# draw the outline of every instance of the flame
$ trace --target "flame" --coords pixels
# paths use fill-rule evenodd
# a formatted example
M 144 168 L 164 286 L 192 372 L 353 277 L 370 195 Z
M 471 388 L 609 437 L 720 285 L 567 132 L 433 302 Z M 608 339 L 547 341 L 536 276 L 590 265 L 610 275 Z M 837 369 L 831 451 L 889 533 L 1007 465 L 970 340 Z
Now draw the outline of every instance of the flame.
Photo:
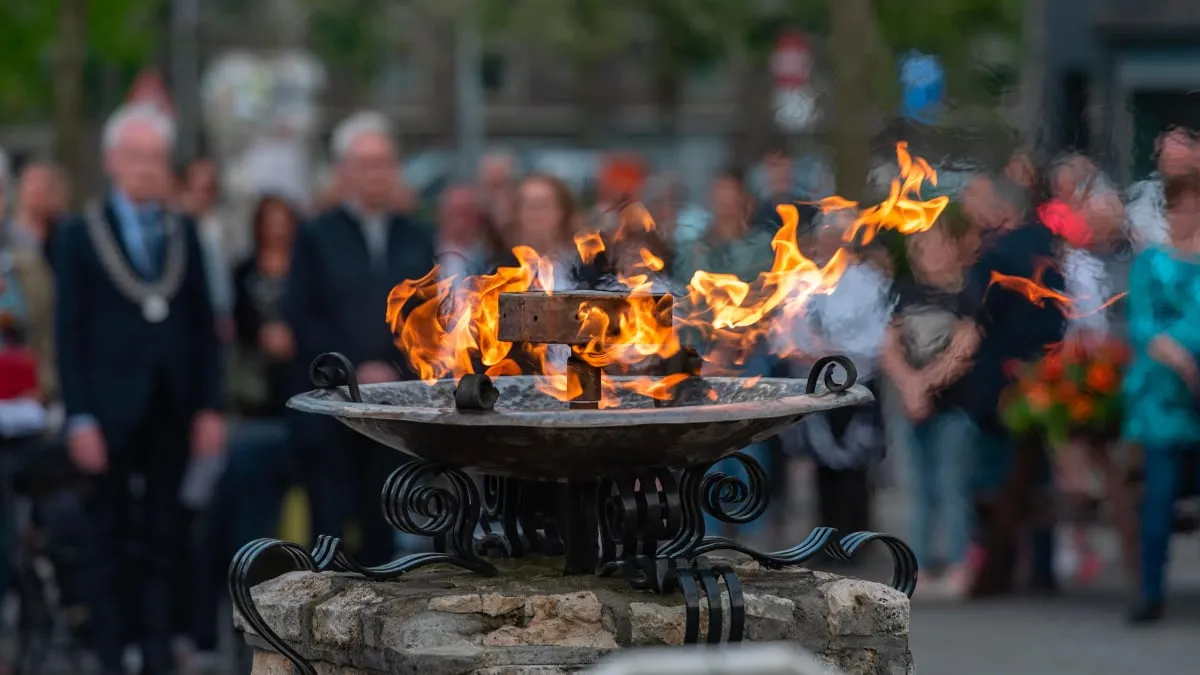
M 1076 302 L 1086 298 L 1073 298 L 1062 292 L 1049 288 L 1043 281 L 1045 273 L 1053 266 L 1048 262 L 1043 262 L 1036 268 L 1032 278 L 1008 275 L 993 271 L 988 284 L 988 291 L 993 285 L 1015 292 L 1039 307 L 1046 307 L 1048 303 L 1057 306 L 1066 317 L 1072 319 L 1082 318 L 1105 310 L 1127 296 L 1125 292 L 1115 294 L 1093 309 L 1081 312 L 1076 309 Z
M 888 197 L 878 205 L 860 211 L 846 234 L 846 242 L 852 242 L 861 234 L 861 241 L 864 245 L 870 243 L 881 229 L 891 229 L 906 235 L 930 229 L 949 203 L 949 197 L 941 196 L 926 200 L 920 199 L 920 188 L 926 182 L 937 186 L 937 173 L 922 157 L 913 158 L 908 151 L 906 142 L 899 142 L 896 149 L 900 175 L 891 181 Z M 858 203 L 837 196 L 833 196 L 817 202 L 817 206 L 825 213 L 858 208 Z
M 582 301 L 576 312 L 581 340 L 569 352 L 589 365 L 602 368 L 600 408 L 618 405 L 621 391 L 659 400 L 667 399 L 687 375 L 612 379 L 608 373 L 634 374 L 681 352 L 680 328 L 699 336 L 706 373 L 736 372 L 748 353 L 764 340 L 771 339 L 776 354 L 786 357 L 802 348 L 791 340 L 793 321 L 801 317 L 812 294 L 831 292 L 853 260 L 852 252 L 842 247 L 821 265 L 802 254 L 796 236 L 801 221 L 796 204 L 777 207 L 783 225 L 770 242 L 774 255 L 771 267 L 749 282 L 730 274 L 695 271 L 684 292 L 673 297 L 655 291 L 655 282 L 667 264 L 642 244 L 655 234 L 655 223 L 644 206 L 635 203 L 624 206 L 616 233 L 582 232 L 573 237 L 580 260 L 588 264 L 613 245 L 639 246 L 631 265 L 616 277 L 628 291 L 628 301 L 616 315 L 593 303 Z M 481 372 L 493 377 L 523 373 L 536 375 L 539 390 L 566 402 L 579 396 L 583 388 L 566 366 L 565 349 L 533 344 L 516 345 L 499 340 L 499 297 L 501 293 L 566 291 L 554 285 L 556 263 L 526 246 L 513 249 L 519 266 L 498 269 L 494 274 L 440 280 L 437 268 L 419 279 L 403 281 L 391 291 L 386 314 L 397 344 L 421 379 L 429 382 Z M 936 184 L 936 173 L 924 159 L 910 157 L 905 143 L 896 145 L 900 172 L 883 203 L 862 210 L 853 202 L 834 196 L 817 203 L 824 212 L 856 210 L 846 241 L 870 242 L 880 230 L 891 229 L 907 234 L 930 229 L 947 204 L 945 196 L 923 201 L 918 190 L 926 181 Z M 674 325 L 664 317 L 673 313 Z

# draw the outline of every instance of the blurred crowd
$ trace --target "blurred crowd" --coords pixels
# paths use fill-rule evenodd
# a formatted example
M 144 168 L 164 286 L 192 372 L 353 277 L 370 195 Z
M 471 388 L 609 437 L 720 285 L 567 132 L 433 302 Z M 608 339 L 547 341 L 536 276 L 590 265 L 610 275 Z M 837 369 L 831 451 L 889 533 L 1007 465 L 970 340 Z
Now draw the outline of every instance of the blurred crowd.
M 820 212 L 794 191 L 793 160 L 780 150 L 762 158 L 766 188 L 757 195 L 737 167 L 713 175 L 706 199 L 688 200 L 677 177 L 656 173 L 636 155 L 613 154 L 604 165 L 588 204 L 552 174 L 525 173 L 512 154 L 496 151 L 481 159 L 475 179 L 446 187 L 434 205 L 421 204 L 405 184 L 387 118 L 358 113 L 335 128 L 330 149 L 337 170 L 306 210 L 279 195 L 262 195 L 248 218 L 234 217 L 220 195 L 220 167 L 203 157 L 173 171 L 172 122 L 152 107 L 118 109 L 105 128 L 102 151 L 110 188 L 70 214 L 70 187 L 53 163 L 30 161 L 0 186 L 0 422 L 5 560 L 0 561 L 0 588 L 15 588 L 25 604 L 25 562 L 33 547 L 52 560 L 67 627 L 93 649 L 105 673 L 124 672 L 127 646 L 138 645 L 143 673 L 172 673 L 216 648 L 226 565 L 240 544 L 279 532 L 285 493 L 303 487 L 312 534 L 342 534 L 363 564 L 378 564 L 424 544 L 397 537 L 379 513 L 378 489 L 402 456 L 331 421 L 286 410 L 288 396 L 308 388 L 308 365 L 320 352 L 341 351 L 356 365 L 361 384 L 413 377 L 382 317 L 393 284 L 438 270 L 448 280 L 512 264 L 512 248 L 521 244 L 566 263 L 555 268 L 568 276 L 580 274 L 573 236 L 582 231 L 614 232 L 627 205 L 642 202 L 657 226 L 638 242 L 666 262 L 665 276 L 685 284 L 697 270 L 730 273 L 750 282 L 773 264 L 778 205 L 800 203 L 799 248 L 820 264 L 842 249 L 851 262 L 834 291 L 815 297 L 792 329 L 803 356 L 780 357 L 769 342 L 741 360 L 744 375 L 805 376 L 813 360 L 831 353 L 850 355 L 877 403 L 809 417 L 783 437 L 746 449 L 768 468 L 779 497 L 765 524 L 743 534 L 770 546 L 788 529 L 787 477 L 794 462 L 812 463 L 819 523 L 847 532 L 868 529 L 890 425 L 903 437 L 914 528 L 908 539 L 923 566 L 919 593 L 951 599 L 1011 586 L 1017 577 L 1033 590 L 1055 591 L 1065 579 L 1087 582 L 1101 565 L 1083 526 L 1060 524 L 1040 497 L 1098 496 L 1122 535 L 1124 564 L 1136 591 L 1132 619 L 1154 620 L 1163 607 L 1163 569 L 1188 451 L 1200 440 L 1200 367 L 1200 149 L 1179 129 L 1161 138 L 1158 174 L 1122 190 L 1082 153 L 1046 158 L 1022 149 L 995 172 L 979 171 L 931 230 L 905 237 L 885 234 L 866 246 L 846 239 L 852 217 Z M 1030 361 L 1077 331 L 1118 336 L 1133 348 L 1121 434 L 1054 450 L 1042 439 L 1014 438 L 996 412 L 1013 377 L 1008 363 Z M 1066 300 L 1051 304 L 993 284 L 996 275 L 1026 279 Z M 1024 492 L 1013 477 L 1025 455 L 1036 465 Z M 35 518 L 17 518 L 19 500 L 32 499 Z

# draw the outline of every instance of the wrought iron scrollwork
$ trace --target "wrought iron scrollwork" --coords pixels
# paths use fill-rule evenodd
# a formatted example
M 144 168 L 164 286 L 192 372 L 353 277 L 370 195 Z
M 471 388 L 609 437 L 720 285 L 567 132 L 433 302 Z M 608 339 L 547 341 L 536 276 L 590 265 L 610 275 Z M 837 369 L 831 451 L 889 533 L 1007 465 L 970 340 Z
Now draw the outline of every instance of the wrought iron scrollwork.
M 329 352 L 317 356 L 310 365 L 309 378 L 315 388 L 336 391 L 352 402 L 362 403 L 362 399 L 355 368 L 352 362 L 345 356 L 336 352 Z M 346 387 L 346 393 L 341 390 L 342 386 Z
M 825 387 L 830 393 L 837 393 L 845 391 L 854 385 L 857 379 L 857 369 L 849 358 L 839 355 L 833 355 L 818 359 L 812 366 L 806 382 L 806 392 L 810 394 L 816 393 L 817 383 L 822 380 Z M 839 383 L 835 378 L 835 365 L 841 367 L 846 373 L 845 379 Z
M 392 526 L 406 533 L 434 537 L 436 551 L 409 555 L 379 566 L 364 566 L 355 561 L 346 550 L 341 539 L 325 535 L 320 536 L 310 552 L 297 544 L 274 539 L 258 539 L 243 546 L 234 557 L 228 573 L 228 587 L 234 606 L 264 641 L 292 661 L 301 675 L 316 675 L 317 671 L 266 622 L 256 608 L 250 590 L 260 580 L 253 577 L 255 566 L 265 554 L 276 551 L 285 555 L 291 570 L 318 572 L 328 571 L 352 573 L 373 580 L 391 580 L 416 569 L 436 564 L 448 564 L 486 576 L 495 576 L 497 569 L 478 555 L 473 536 L 482 508 L 479 493 L 472 479 L 460 470 L 420 460 L 412 460 L 400 466 L 386 481 L 382 496 L 384 515 Z
M 388 523 L 401 532 L 434 538 L 434 550 L 449 552 L 474 564 L 491 567 L 479 556 L 474 535 L 476 527 L 480 521 L 483 507 L 478 489 L 473 479 L 461 470 L 444 465 L 415 459 L 404 463 L 391 474 L 385 483 L 381 496 L 383 514 Z
M 255 605 L 250 589 L 257 582 L 252 575 L 256 564 L 268 553 L 275 551 L 282 553 L 291 564 L 291 570 L 318 572 L 328 571 L 353 573 L 375 580 L 394 579 L 416 569 L 437 564 L 448 564 L 488 576 L 495 575 L 496 569 L 483 561 L 465 559 L 449 553 L 420 553 L 402 557 L 389 563 L 375 567 L 362 566 L 345 552 L 343 542 L 338 538 L 321 535 L 311 553 L 295 543 L 266 538 L 252 541 L 243 546 L 234 557 L 228 573 L 228 586 L 234 607 L 262 640 L 289 659 L 301 675 L 317 675 L 317 670 L 294 648 L 281 638 L 274 628 L 267 623 Z
M 610 498 L 607 512 L 610 524 L 605 529 L 603 574 L 624 576 L 636 587 L 665 592 L 671 587 L 682 562 L 694 561 L 714 552 L 731 551 L 745 554 L 766 567 L 775 569 L 803 564 L 821 554 L 840 560 L 850 560 L 867 542 L 878 542 L 887 548 L 893 560 L 892 586 L 910 596 L 915 588 L 918 570 L 915 556 L 908 546 L 895 537 L 875 532 L 855 532 L 840 537 L 834 528 L 818 527 L 800 544 L 780 551 L 760 552 L 730 539 L 706 534 L 705 514 L 725 522 L 744 524 L 755 520 L 765 512 L 769 501 L 769 487 L 765 470 L 753 457 L 739 452 L 729 456 L 745 470 L 746 478 L 711 470 L 715 464 L 687 469 L 679 477 L 676 490 L 673 479 L 639 483 L 657 487 L 658 491 L 633 489 L 631 481 L 617 482 L 621 517 L 613 518 L 617 502 Z M 644 544 L 645 540 L 660 541 L 652 554 Z M 665 528 L 670 538 L 657 539 Z M 657 510 L 649 508 L 651 503 L 658 504 Z

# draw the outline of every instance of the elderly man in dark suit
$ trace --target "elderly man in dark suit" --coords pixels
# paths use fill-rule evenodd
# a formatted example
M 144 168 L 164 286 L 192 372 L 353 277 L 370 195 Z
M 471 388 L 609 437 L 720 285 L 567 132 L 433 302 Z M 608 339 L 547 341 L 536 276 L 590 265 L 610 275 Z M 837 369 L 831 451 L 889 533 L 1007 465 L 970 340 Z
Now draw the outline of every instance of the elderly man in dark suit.
M 384 316 L 390 288 L 404 279 L 422 277 L 432 269 L 435 254 L 431 230 L 395 211 L 400 166 L 385 117 L 372 113 L 358 113 L 339 125 L 333 136 L 333 150 L 344 201 L 307 223 L 298 236 L 285 302 L 285 313 L 294 333 L 300 365 L 304 368 L 318 353 L 339 351 L 356 364 L 359 383 L 378 383 L 412 376 L 395 344 Z M 308 415 L 292 416 L 300 466 L 310 502 L 313 533 L 341 534 L 351 519 L 358 521 L 363 539 L 359 559 L 366 564 L 386 563 L 394 551 L 394 535 L 381 515 L 379 493 L 387 476 L 400 460 L 399 454 L 352 432 L 329 419 Z
M 179 491 L 190 456 L 213 459 L 224 449 L 224 428 L 221 414 L 218 345 L 199 244 L 193 222 L 165 209 L 173 136 L 173 123 L 155 108 L 135 105 L 119 109 L 104 128 L 104 161 L 112 188 L 104 201 L 90 205 L 81 216 L 66 223 L 56 243 L 58 362 L 68 420 L 68 442 L 71 459 L 90 479 L 88 514 L 92 520 L 90 558 L 86 565 L 97 653 L 105 673 L 122 673 L 124 640 L 136 630 L 140 637 L 145 674 L 173 671 L 170 648 L 172 573 L 181 561 L 185 543 Z

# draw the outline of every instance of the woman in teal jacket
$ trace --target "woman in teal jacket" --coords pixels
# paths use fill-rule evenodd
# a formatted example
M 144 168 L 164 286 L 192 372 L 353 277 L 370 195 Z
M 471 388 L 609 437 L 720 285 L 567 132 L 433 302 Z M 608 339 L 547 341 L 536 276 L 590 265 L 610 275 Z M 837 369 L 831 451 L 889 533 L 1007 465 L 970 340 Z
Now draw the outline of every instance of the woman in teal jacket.
M 1123 384 L 1125 401 L 1124 438 L 1142 446 L 1144 454 L 1144 491 L 1140 512 L 1141 562 L 1139 597 L 1130 617 L 1135 623 L 1154 622 L 1162 616 L 1164 573 L 1174 517 L 1174 504 L 1181 479 L 1183 454 L 1200 449 L 1200 415 L 1196 404 L 1200 378 L 1195 355 L 1200 354 L 1200 175 L 1170 179 L 1165 186 L 1170 239 L 1164 245 L 1152 246 L 1138 256 L 1131 269 L 1129 291 L 1129 330 L 1134 356 Z

